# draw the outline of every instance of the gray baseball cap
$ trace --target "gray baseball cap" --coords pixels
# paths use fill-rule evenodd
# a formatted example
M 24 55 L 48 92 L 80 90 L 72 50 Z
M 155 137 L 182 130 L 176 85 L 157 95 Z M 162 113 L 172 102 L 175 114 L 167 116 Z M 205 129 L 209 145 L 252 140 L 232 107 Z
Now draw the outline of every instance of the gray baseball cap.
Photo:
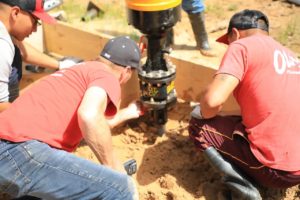
M 107 42 L 102 51 L 100 54 L 101 56 L 115 64 L 126 67 L 126 66 L 130 66 L 134 68 L 138 68 L 140 65 L 141 55 L 140 50 L 138 46 L 135 41 L 134 41 L 127 36 L 120 36 L 111 39 Z

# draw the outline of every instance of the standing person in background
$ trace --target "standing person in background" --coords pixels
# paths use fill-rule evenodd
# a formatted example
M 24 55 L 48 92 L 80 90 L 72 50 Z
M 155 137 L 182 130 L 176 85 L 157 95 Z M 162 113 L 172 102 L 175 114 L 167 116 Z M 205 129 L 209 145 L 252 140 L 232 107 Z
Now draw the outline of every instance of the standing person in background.
M 121 93 L 121 85 L 125 84 L 130 78 L 133 70 L 139 67 L 141 57 L 139 48 L 135 42 L 128 37 L 122 36 L 108 41 L 98 58 L 94 61 L 83 62 L 67 69 L 58 71 L 44 78 L 27 90 L 6 110 L 0 114 L 0 156 L 4 159 L 0 159 L 0 192 L 7 193 L 13 197 L 28 195 L 44 199 L 92 199 L 113 200 L 117 199 L 128 200 L 139 199 L 133 179 L 127 175 L 113 148 L 111 134 L 111 128 L 126 120 L 139 117 L 140 112 L 136 104 L 132 103 L 128 107 L 118 111 Z M 77 157 L 70 152 L 74 151 L 82 139 L 87 143 L 101 164 L 96 163 Z
M 258 10 L 244 10 L 233 15 L 230 21 L 227 33 L 216 40 L 229 45 L 219 68 L 212 81 L 203 92 L 200 105 L 194 109 L 189 126 L 189 133 L 197 148 L 201 150 L 215 168 L 219 170 L 222 174 L 224 182 L 230 191 L 231 199 L 245 199 L 254 200 L 261 199 L 259 192 L 250 181 L 251 180 L 260 185 L 272 188 L 287 188 L 300 183 L 300 153 L 299 155 L 300 126 L 298 121 L 300 110 L 299 104 L 300 100 L 300 91 L 299 87 L 300 77 L 300 61 L 293 52 L 286 48 L 269 36 L 269 22 L 267 16 Z M 223 104 L 232 92 L 240 107 L 242 116 L 218 115 Z
M 187 13 L 191 24 L 194 35 L 194 37 L 196 41 L 197 47 L 200 51 L 201 54 L 205 56 L 210 57 L 216 56 L 212 51 L 208 39 L 208 35 L 206 30 L 205 21 L 205 15 L 204 10 L 205 12 L 205 7 L 203 3 L 203 0 L 183 0 L 182 2 L 182 6 L 183 10 Z
M 216 55 L 211 48 L 208 39 L 208 35 L 206 30 L 205 21 L 205 7 L 203 3 L 203 0 L 183 0 L 182 3 L 182 8 L 188 15 L 192 28 L 196 42 L 197 47 L 200 51 L 200 52 L 203 56 L 212 57 L 216 56 Z M 172 45 L 174 44 L 174 31 L 172 28 L 167 34 L 166 43 L 166 47 L 168 48 Z

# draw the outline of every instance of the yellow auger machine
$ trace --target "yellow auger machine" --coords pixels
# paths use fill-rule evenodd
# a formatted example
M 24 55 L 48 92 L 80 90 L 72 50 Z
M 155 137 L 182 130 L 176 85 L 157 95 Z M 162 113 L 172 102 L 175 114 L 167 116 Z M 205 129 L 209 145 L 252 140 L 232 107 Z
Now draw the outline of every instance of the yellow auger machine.
M 179 21 L 181 17 L 180 13 L 181 9 L 181 0 L 126 0 L 128 12 L 128 22 L 145 35 L 147 39 L 147 59 L 145 64 L 141 68 L 138 73 L 140 83 L 141 97 L 141 101 L 144 107 L 148 110 L 149 122 L 156 127 L 159 135 L 162 135 L 165 131 L 165 125 L 167 121 L 167 112 L 168 108 L 176 103 L 176 93 L 174 87 L 174 81 L 176 73 L 176 69 L 175 66 L 165 60 L 165 54 L 169 52 L 166 46 L 166 36 L 169 30 Z

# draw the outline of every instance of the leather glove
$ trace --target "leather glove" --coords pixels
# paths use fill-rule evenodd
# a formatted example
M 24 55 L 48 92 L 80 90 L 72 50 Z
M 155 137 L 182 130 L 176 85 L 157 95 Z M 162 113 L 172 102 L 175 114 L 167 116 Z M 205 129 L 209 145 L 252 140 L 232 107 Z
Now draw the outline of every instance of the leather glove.
M 83 61 L 82 59 L 74 57 L 72 57 L 68 56 L 70 57 L 65 57 L 60 60 L 59 63 L 59 70 L 65 69 L 73 66 Z
M 203 119 L 202 115 L 201 114 L 201 109 L 200 105 L 199 105 L 195 106 L 195 107 L 190 114 L 191 116 L 192 117 L 198 119 Z

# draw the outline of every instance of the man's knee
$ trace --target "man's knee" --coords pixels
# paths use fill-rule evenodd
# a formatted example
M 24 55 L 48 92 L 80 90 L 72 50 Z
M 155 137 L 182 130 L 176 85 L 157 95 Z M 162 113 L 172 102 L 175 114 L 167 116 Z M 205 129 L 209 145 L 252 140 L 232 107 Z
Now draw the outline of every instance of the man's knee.
M 192 117 L 189 123 L 188 130 L 190 138 L 194 143 L 196 147 L 203 151 L 209 147 L 210 146 L 211 146 L 207 141 L 204 134 L 203 133 L 203 126 L 205 126 L 205 122 L 206 120 L 201 119 L 197 119 Z

